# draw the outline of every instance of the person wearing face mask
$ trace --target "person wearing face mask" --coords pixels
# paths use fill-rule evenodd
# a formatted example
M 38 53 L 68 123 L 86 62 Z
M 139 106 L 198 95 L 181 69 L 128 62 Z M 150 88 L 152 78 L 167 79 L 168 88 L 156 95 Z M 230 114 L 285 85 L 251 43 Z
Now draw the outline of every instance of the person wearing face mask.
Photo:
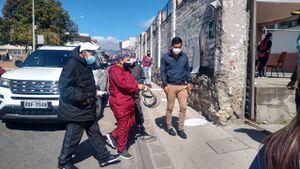
M 73 56 L 63 68 L 59 81 L 59 85 L 60 97 L 58 118 L 65 122 L 66 122 L 66 131 L 60 156 L 58 158 L 58 168 L 63 169 L 78 169 L 72 162 L 72 156 L 75 150 L 78 146 L 82 137 L 84 130 L 85 130 L 92 146 L 96 151 L 96 159 L 98 160 L 100 167 L 103 167 L 120 161 L 116 155 L 111 155 L 106 147 L 102 137 L 96 117 L 96 87 L 94 77 L 90 67 L 96 60 L 95 55 L 94 57 L 95 51 L 100 47 L 90 43 L 83 43 L 79 48 L 79 53 L 73 51 Z
M 178 100 L 180 109 L 179 114 L 179 118 L 178 135 L 182 138 L 186 139 L 188 137 L 184 131 L 184 123 L 186 115 L 186 111 L 188 94 L 192 89 L 192 84 L 191 86 L 192 81 L 190 73 L 190 69 L 188 57 L 182 50 L 182 41 L 180 37 L 175 37 L 172 41 L 171 50 L 162 56 L 161 60 L 161 64 L 160 73 L 163 86 L 165 92 L 167 97 L 166 121 L 167 126 L 167 130 L 170 135 L 175 136 L 176 133 L 172 125 L 172 113 L 176 97 Z
M 151 55 L 151 53 L 148 49 L 147 54 L 147 55 L 143 57 L 142 62 L 142 66 L 143 66 L 145 77 L 146 75 L 145 84 L 148 85 L 150 87 L 152 87 L 151 80 L 151 68 L 153 63 L 153 59 Z
M 140 89 L 144 89 L 145 88 L 144 84 L 140 84 L 135 80 L 130 71 L 130 68 L 133 62 L 129 60 L 131 55 L 129 51 L 122 51 L 116 58 L 116 63 L 111 66 L 109 70 L 109 89 L 110 95 L 109 102 L 111 109 L 113 112 L 117 122 L 117 126 L 111 133 L 107 134 L 106 139 L 108 144 L 113 148 L 117 148 L 117 154 L 119 158 L 126 159 L 132 159 L 132 156 L 128 152 L 126 147 L 130 128 L 135 124 L 135 115 L 134 111 L 135 97 L 136 92 Z
M 260 44 L 259 43 L 258 50 L 258 58 L 259 62 L 258 71 L 258 76 L 261 78 L 265 76 L 265 67 L 268 61 L 270 53 L 271 53 L 272 43 L 272 33 L 268 33 Z
M 143 124 L 144 124 L 144 118 L 141 103 L 140 91 L 137 91 L 135 94 L 135 117 L 137 126 L 139 130 L 139 134 L 143 135 L 147 135 L 146 130 Z M 136 59 L 135 53 L 133 52 L 131 52 L 130 65 L 129 64 L 131 74 L 133 75 L 136 81 L 140 84 L 144 84 L 145 80 L 145 77 L 143 69 Z

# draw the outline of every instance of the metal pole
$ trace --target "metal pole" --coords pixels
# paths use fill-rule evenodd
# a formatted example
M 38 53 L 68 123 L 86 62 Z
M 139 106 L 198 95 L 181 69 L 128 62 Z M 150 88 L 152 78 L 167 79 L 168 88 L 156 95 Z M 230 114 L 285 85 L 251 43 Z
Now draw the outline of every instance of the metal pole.
M 162 15 L 161 10 L 158 14 L 158 18 L 157 22 L 158 26 L 157 24 L 158 28 L 158 53 L 157 51 L 158 55 L 158 68 L 160 68 L 161 53 L 161 29 L 162 19 Z
M 34 8 L 35 5 L 34 0 L 32 0 L 32 36 L 33 44 L 32 48 L 34 52 L 35 50 L 36 43 L 35 32 L 35 9 L 34 11 L 35 7 Z
M 257 28 L 256 24 L 257 20 L 257 5 L 256 0 L 253 1 L 252 16 L 252 45 L 252 58 L 251 75 L 251 97 L 250 95 L 251 101 L 251 119 L 254 120 L 256 119 L 255 114 L 255 70 L 256 48 L 257 42 L 256 44 L 257 38 L 257 32 L 256 34 Z
M 172 19 L 173 17 L 172 22 L 172 37 L 174 38 L 176 35 L 176 12 L 177 4 L 177 0 L 172 0 L 173 6 Z

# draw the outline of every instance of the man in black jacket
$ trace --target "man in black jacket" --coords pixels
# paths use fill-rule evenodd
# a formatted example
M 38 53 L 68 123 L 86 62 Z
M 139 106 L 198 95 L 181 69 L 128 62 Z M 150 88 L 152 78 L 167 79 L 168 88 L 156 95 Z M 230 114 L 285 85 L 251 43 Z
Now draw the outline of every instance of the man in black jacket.
M 102 167 L 119 162 L 117 156 L 111 155 L 107 149 L 103 140 L 96 118 L 96 87 L 94 77 L 91 69 L 89 65 L 92 65 L 96 59 L 94 55 L 96 50 L 100 47 L 92 43 L 85 43 L 80 46 L 79 50 L 80 54 L 73 53 L 74 55 L 64 67 L 59 80 L 60 100 L 59 112 L 58 117 L 67 123 L 66 131 L 64 141 L 62 147 L 61 154 L 58 159 L 58 168 L 63 169 L 78 169 L 72 162 L 72 156 L 75 150 L 78 146 L 82 137 L 84 130 L 86 131 L 91 144 L 97 153 L 96 157 L 99 162 L 100 167 Z
M 147 134 L 145 130 L 144 123 L 144 117 L 142 109 L 140 93 L 140 90 L 135 93 L 135 116 L 136 124 L 138 125 L 139 131 L 141 135 L 145 135 Z M 135 53 L 133 52 L 131 52 L 131 56 L 129 64 L 127 67 L 129 67 L 131 73 L 134 77 L 136 81 L 140 84 L 144 84 L 145 78 L 144 71 L 142 67 L 142 66 L 137 63 Z

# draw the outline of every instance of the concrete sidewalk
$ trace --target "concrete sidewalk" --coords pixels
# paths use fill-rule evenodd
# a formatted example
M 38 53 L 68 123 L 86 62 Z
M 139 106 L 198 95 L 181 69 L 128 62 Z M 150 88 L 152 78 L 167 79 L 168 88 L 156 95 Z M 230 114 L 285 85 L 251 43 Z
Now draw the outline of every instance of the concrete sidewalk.
M 185 140 L 178 137 L 169 136 L 165 131 L 165 117 L 166 101 L 164 92 L 158 86 L 154 86 L 153 92 L 158 96 L 159 105 L 154 108 L 148 108 L 144 107 L 145 125 L 149 134 L 156 137 L 150 139 L 141 137 L 132 141 L 129 151 L 134 157 L 132 160 L 123 160 L 118 164 L 106 167 L 108 169 L 247 169 L 256 154 L 261 142 L 265 136 L 255 129 L 245 125 L 232 126 L 223 128 L 216 126 L 209 122 L 205 125 L 193 127 L 186 127 L 186 132 L 189 138 Z M 42 125 L 12 123 L 10 124 L 0 123 L 0 169 L 36 169 L 40 168 L 47 169 L 51 169 L 56 168 L 57 162 L 57 156 L 59 155 L 65 131 L 63 127 L 59 127 L 55 124 L 51 125 Z M 94 151 L 89 143 L 85 133 L 82 141 L 76 152 L 75 161 L 77 166 L 81 169 L 94 169 L 99 168 L 97 161 L 93 157 Z M 115 126 L 115 120 L 109 107 L 106 107 L 104 118 L 99 122 L 101 130 L 104 134 L 111 131 Z M 196 118 L 204 119 L 199 113 L 188 107 L 187 115 L 187 119 Z M 176 105 L 174 112 L 174 121 L 176 124 L 178 113 L 178 105 Z M 116 150 L 109 149 L 113 154 Z
M 152 90 L 158 97 L 159 105 L 154 108 L 144 108 L 144 112 L 146 117 L 146 124 L 150 132 L 157 136 L 157 140 L 151 143 L 147 143 L 146 145 L 150 152 L 151 159 L 153 166 L 148 168 L 154 168 L 165 169 L 169 168 L 180 169 L 248 169 L 258 150 L 261 142 L 266 135 L 251 127 L 244 124 L 231 126 L 225 128 L 216 126 L 210 122 L 200 126 L 190 127 L 186 127 L 186 132 L 188 136 L 188 139 L 184 140 L 178 136 L 174 137 L 165 132 L 165 119 L 166 99 L 163 90 L 157 86 L 154 86 Z M 187 119 L 199 118 L 204 119 L 200 114 L 188 106 L 187 115 Z M 178 118 L 178 103 L 175 104 L 173 115 L 173 123 L 177 124 Z

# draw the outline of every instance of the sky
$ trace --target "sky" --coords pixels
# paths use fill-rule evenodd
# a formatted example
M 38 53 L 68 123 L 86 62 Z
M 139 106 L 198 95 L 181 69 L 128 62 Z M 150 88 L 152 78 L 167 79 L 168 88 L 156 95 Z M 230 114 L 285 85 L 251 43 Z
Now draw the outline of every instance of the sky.
M 99 41 L 103 48 L 113 50 L 119 48 L 119 40 L 123 40 L 127 39 L 131 37 L 137 37 L 141 32 L 145 31 L 149 26 L 151 22 L 157 15 L 158 11 L 162 9 L 166 4 L 168 0 L 61 0 L 64 9 L 68 11 L 70 16 L 75 22 L 79 27 L 79 32 L 84 33 L 90 33 L 91 36 Z
M 103 47 L 109 50 L 117 50 L 119 46 L 119 40 L 123 40 L 127 39 L 131 37 L 137 37 L 141 32 L 145 31 L 149 26 L 151 22 L 157 15 L 158 11 L 162 9 L 167 4 L 168 0 L 61 0 L 63 8 L 69 12 L 70 17 L 79 27 L 79 33 L 89 33 L 91 37 L 97 39 Z M 5 1 L 5 0 L 0 0 L 0 4 L 1 10 Z

